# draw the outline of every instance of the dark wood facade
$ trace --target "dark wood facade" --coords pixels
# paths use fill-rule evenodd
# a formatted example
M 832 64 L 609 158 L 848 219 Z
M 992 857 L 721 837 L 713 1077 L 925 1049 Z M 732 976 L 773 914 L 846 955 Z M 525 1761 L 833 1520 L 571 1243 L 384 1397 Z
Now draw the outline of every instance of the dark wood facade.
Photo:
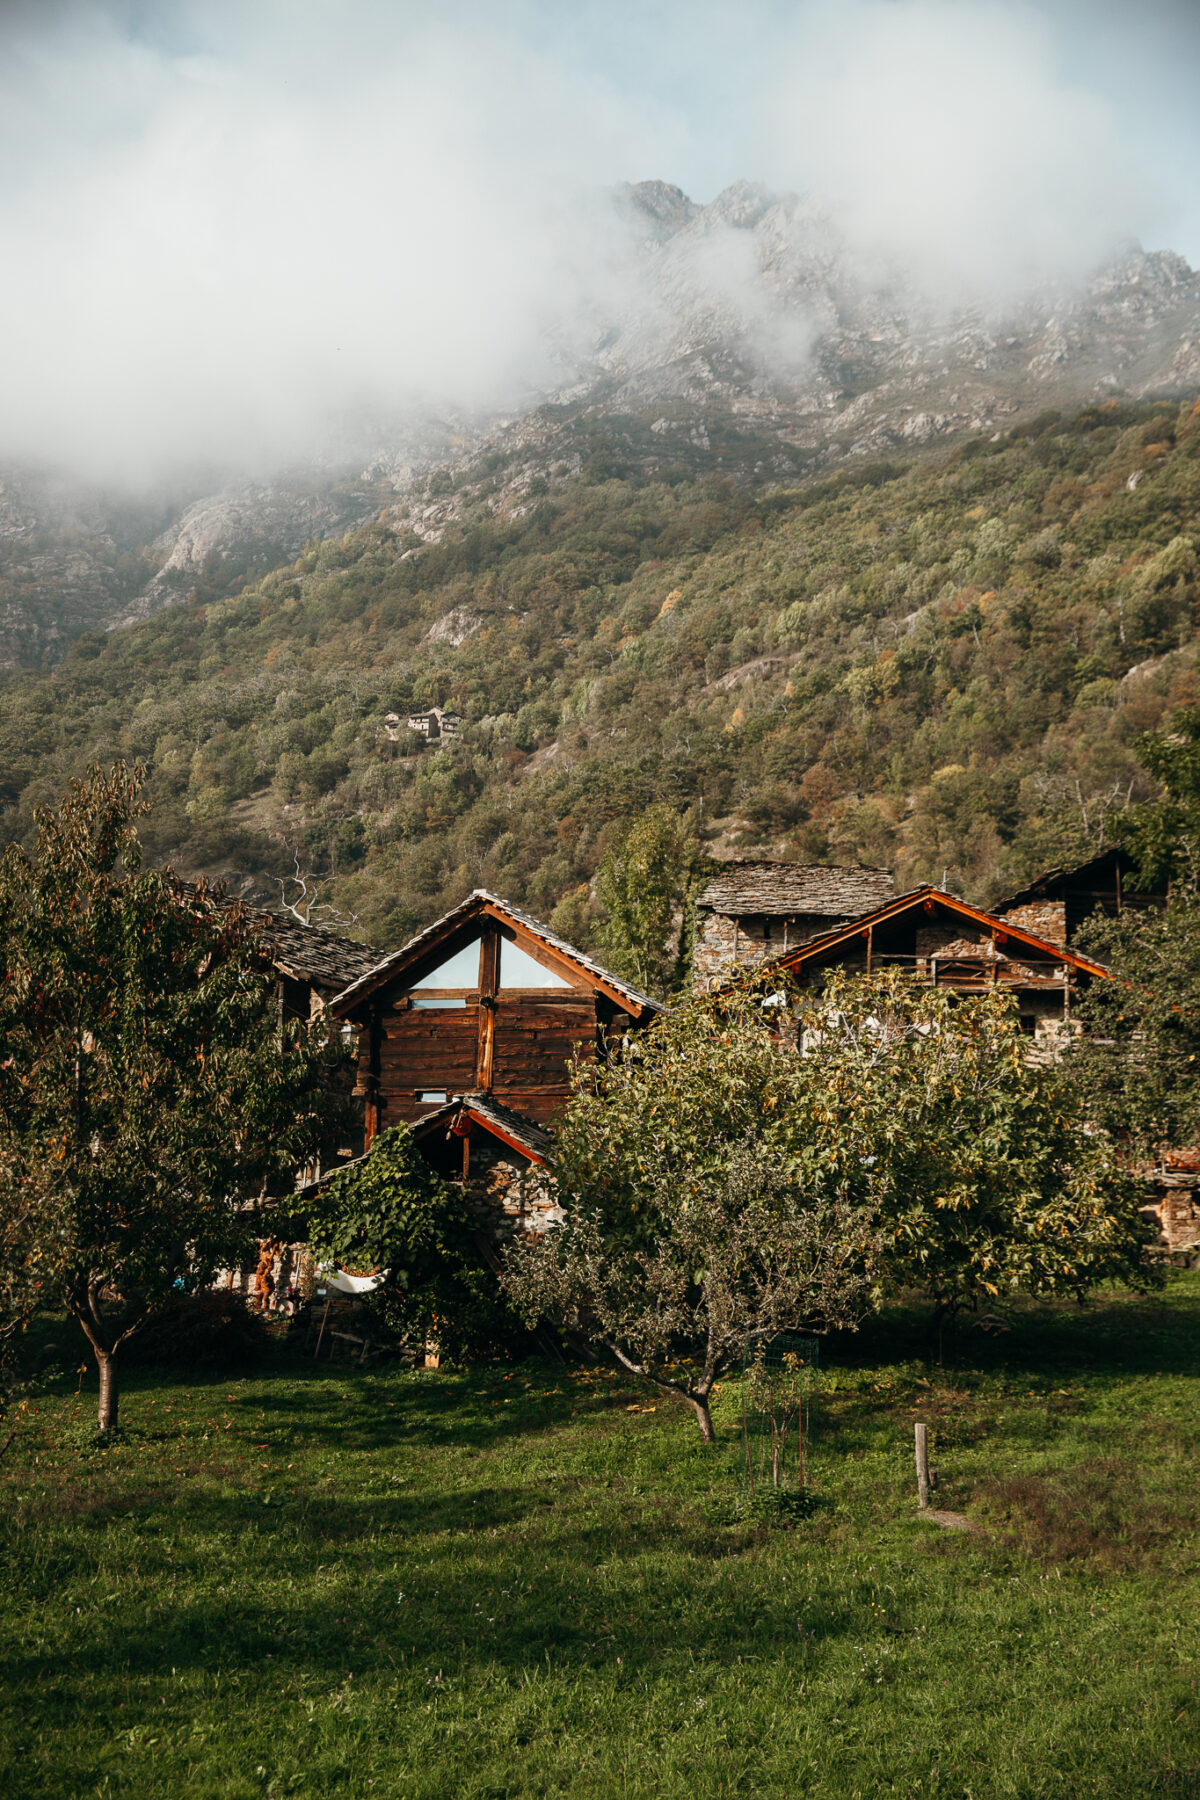
M 526 1120 L 544 1124 L 559 1112 L 570 1094 L 572 1063 L 603 1054 L 607 1044 L 653 1016 L 657 1004 L 528 917 L 481 890 L 355 983 L 334 1001 L 333 1013 L 359 1030 L 358 1093 L 364 1102 L 368 1145 L 380 1130 L 401 1122 L 414 1123 L 457 1096 L 483 1094 Z
M 993 902 L 991 912 L 1012 924 L 1020 926 L 1048 941 L 1072 947 L 1090 920 L 1097 916 L 1112 917 L 1129 910 L 1161 909 L 1167 903 L 1165 888 L 1144 889 L 1137 885 L 1135 860 L 1124 850 L 1113 846 L 1080 865 L 1047 870 L 1022 889 Z

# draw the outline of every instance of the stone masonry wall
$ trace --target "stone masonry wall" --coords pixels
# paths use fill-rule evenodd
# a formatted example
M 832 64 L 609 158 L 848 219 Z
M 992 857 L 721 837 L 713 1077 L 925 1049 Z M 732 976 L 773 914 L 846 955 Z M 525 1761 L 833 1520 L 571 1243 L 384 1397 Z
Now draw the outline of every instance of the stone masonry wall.
M 771 936 L 766 935 L 766 920 L 759 914 L 740 918 L 698 909 L 693 964 L 693 990 L 698 993 L 705 992 L 734 967 L 748 968 L 848 922 L 843 919 L 815 915 L 771 916 Z
M 1044 901 L 1013 908 L 1003 916 L 1007 922 L 1048 942 L 1061 946 L 1066 946 L 1066 910 L 1064 901 Z
M 734 962 L 736 922 L 733 918 L 700 910 L 697 916 L 697 927 L 694 954 L 694 987 L 697 992 L 706 991 L 712 979 L 725 972 Z

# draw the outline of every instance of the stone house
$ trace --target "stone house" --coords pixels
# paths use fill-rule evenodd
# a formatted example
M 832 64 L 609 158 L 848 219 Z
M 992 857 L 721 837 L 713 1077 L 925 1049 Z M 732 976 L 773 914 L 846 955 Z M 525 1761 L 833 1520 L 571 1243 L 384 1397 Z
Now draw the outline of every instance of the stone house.
M 281 1005 L 290 1016 L 313 1017 L 354 981 L 378 964 L 381 955 L 376 948 L 347 938 L 324 927 L 305 924 L 286 911 L 250 909 L 252 918 L 260 925 L 264 942 L 280 981 Z
M 730 859 L 721 863 L 697 899 L 694 965 L 694 991 L 704 992 L 733 968 L 753 966 L 847 922 L 891 899 L 895 887 L 890 871 L 877 868 L 796 864 L 770 859 Z
M 550 1132 L 484 1094 L 471 1094 L 452 1101 L 421 1118 L 411 1129 L 426 1160 L 445 1179 L 462 1185 L 490 1239 L 521 1231 L 543 1231 L 564 1217 L 553 1202 L 541 1177 L 552 1145 Z
M 1048 1054 L 1053 1054 L 1053 1041 L 1070 1029 L 1072 996 L 1092 979 L 1108 979 L 1105 968 L 1068 946 L 1045 939 L 1012 921 L 981 910 L 938 888 L 925 885 L 772 959 L 770 965 L 802 986 L 820 986 L 833 967 L 866 973 L 897 966 L 932 984 L 967 993 L 1001 986 L 1017 998 L 1022 1030 Z
M 428 742 L 448 741 L 457 737 L 462 723 L 461 715 L 445 710 L 436 705 L 429 709 L 410 713 L 407 718 L 408 729 L 419 734 Z
M 285 910 L 247 908 L 276 974 L 279 1017 L 314 1019 L 326 1013 L 337 994 L 379 962 L 379 951 L 320 926 L 307 925 Z M 327 1081 L 329 1139 L 299 1177 L 308 1184 L 346 1164 L 363 1150 L 361 1107 L 355 1101 L 352 1044 L 347 1038 L 345 1060 L 330 1070 Z M 260 1244 L 258 1266 L 221 1271 L 216 1285 L 250 1296 L 263 1305 L 273 1307 L 284 1299 L 296 1280 L 304 1246 L 264 1238 Z M 342 1028 L 330 1019 L 331 1036 Z

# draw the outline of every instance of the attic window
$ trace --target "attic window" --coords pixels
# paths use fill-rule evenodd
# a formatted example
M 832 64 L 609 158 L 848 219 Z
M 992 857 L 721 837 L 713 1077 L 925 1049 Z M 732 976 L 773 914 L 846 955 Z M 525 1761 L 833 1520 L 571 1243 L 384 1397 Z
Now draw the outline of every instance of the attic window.
M 534 959 L 509 940 L 503 939 L 501 943 L 499 985 L 501 989 L 566 989 L 570 986 L 568 982 Z
M 455 951 L 445 960 L 412 985 L 414 990 L 427 989 L 474 989 L 478 988 L 480 952 L 478 936 L 474 940 Z
M 448 1090 L 422 1090 L 415 1093 L 414 1098 L 417 1103 L 430 1104 L 442 1104 L 448 1101 Z

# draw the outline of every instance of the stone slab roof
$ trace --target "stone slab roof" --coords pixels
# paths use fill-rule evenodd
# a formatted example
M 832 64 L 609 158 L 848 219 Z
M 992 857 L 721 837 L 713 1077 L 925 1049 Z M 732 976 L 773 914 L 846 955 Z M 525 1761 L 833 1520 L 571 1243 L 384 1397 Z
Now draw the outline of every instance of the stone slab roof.
M 449 1126 L 460 1111 L 465 1111 L 506 1142 L 518 1148 L 537 1161 L 545 1161 L 552 1142 L 550 1133 L 542 1126 L 494 1100 L 493 1096 L 480 1092 L 470 1092 L 452 1098 L 444 1105 L 414 1121 L 410 1128 L 415 1136 L 425 1136 L 432 1127 Z
M 289 913 L 267 909 L 248 908 L 251 917 L 259 924 L 276 966 L 284 973 L 311 984 L 329 996 L 338 993 L 380 962 L 380 953 L 376 948 L 351 940 L 323 927 L 303 924 Z
M 990 903 L 990 910 L 999 916 L 1014 908 L 1042 901 L 1064 899 L 1068 887 L 1087 889 L 1096 882 L 1113 882 L 1118 867 L 1124 875 L 1133 868 L 1133 858 L 1122 850 L 1111 847 L 1083 863 L 1049 869 L 1036 876 L 1027 886 Z
M 893 898 L 894 882 L 891 872 L 881 868 L 790 863 L 771 859 L 731 859 L 723 863 L 698 898 L 697 906 L 728 916 L 772 915 L 825 917 L 841 920 L 872 911 Z
M 279 972 L 310 984 L 330 998 L 379 963 L 379 949 L 345 937 L 322 926 L 306 925 L 285 909 L 259 907 L 229 895 L 220 887 L 176 879 L 181 892 L 188 895 L 202 895 L 213 906 L 232 908 L 240 905 L 251 925 L 261 932 L 263 945 Z

